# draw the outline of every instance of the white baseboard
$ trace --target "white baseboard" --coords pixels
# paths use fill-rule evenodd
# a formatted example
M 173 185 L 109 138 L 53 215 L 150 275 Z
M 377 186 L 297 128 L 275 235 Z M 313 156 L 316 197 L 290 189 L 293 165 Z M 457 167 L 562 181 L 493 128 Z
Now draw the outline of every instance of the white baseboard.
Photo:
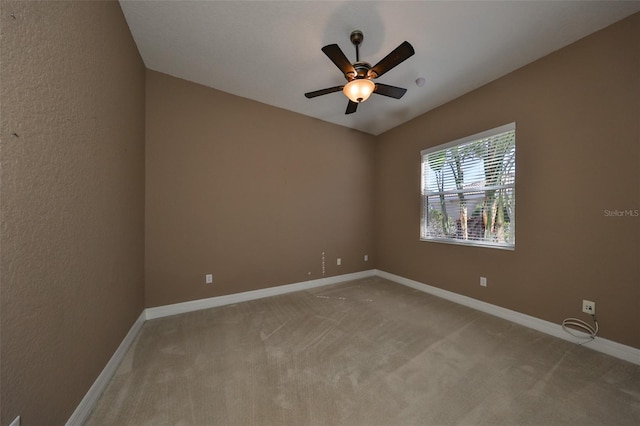
M 150 308 L 145 309 L 146 320 L 148 320 L 189 312 L 242 302 L 309 289 L 373 276 L 375 275 L 375 270 L 367 270 L 359 272 L 329 277 L 262 289 L 239 293 L 191 301 Z
M 65 426 L 80 426 L 84 424 L 99 398 L 105 389 L 137 335 L 140 331 L 146 319 L 144 310 L 137 319 L 105 367 L 97 378 L 67 422 Z
M 452 292 L 379 270 L 375 270 L 375 275 L 432 295 L 466 306 L 547 334 L 575 343 L 583 341 L 565 332 L 560 325 L 478 300 Z M 640 365 L 640 349 L 635 348 L 602 338 L 597 336 L 593 341 L 583 345 L 583 346 L 635 364 Z

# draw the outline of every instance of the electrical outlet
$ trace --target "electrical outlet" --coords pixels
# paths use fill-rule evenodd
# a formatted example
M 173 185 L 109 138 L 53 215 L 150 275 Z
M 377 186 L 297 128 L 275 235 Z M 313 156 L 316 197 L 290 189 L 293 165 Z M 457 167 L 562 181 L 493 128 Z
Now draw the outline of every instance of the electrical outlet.
M 487 278 L 485 277 L 480 277 L 480 285 L 483 287 L 487 287 Z
M 211 284 L 213 281 L 213 275 L 211 274 L 206 274 L 205 276 L 205 280 L 206 284 Z
M 366 253 L 364 256 L 364 260 L 365 262 L 368 261 L 368 256 Z
M 582 311 L 585 313 L 593 315 L 595 314 L 595 302 L 587 300 L 583 300 L 582 303 Z
M 341 258 L 337 258 L 337 265 L 340 266 L 341 264 Z

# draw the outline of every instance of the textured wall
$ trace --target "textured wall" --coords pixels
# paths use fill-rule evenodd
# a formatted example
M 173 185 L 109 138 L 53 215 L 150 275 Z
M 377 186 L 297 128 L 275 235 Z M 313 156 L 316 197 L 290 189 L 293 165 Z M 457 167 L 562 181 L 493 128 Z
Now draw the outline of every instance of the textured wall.
M 374 140 L 372 136 L 214 90 L 150 70 L 147 75 L 146 214 L 146 303 L 148 307 L 269 287 L 373 268 L 373 216 Z M 214 285 L 204 285 L 205 273 L 214 273 Z M 326 257 L 324 275 L 322 269 L 322 251 Z M 335 265 L 337 257 L 342 258 L 342 266 Z M 371 256 L 368 262 L 363 261 L 364 254 Z
M 640 208 L 640 13 L 628 18 L 380 136 L 377 151 L 376 221 L 377 265 L 380 269 L 557 323 L 570 316 L 589 318 L 581 313 L 581 299 L 595 300 L 601 328 L 599 335 L 640 349 L 640 217 L 606 217 L 605 210 L 635 210 Z M 516 251 L 508 251 L 419 242 L 420 196 L 420 150 L 515 121 L 517 125 Z M 479 276 L 488 277 L 488 288 L 479 287 Z
M 67 420 L 143 309 L 144 203 L 144 67 L 117 2 L 1 2 L 1 99 L 2 103 L 1 140 L 1 352 L 1 424 L 6 425 L 20 414 L 24 425 L 60 425 Z

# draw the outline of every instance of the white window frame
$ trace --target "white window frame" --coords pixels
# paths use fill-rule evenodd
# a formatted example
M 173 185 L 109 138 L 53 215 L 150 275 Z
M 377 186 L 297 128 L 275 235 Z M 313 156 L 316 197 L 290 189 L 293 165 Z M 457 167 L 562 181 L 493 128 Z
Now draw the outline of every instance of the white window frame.
M 516 124 L 515 122 L 436 146 L 421 151 L 421 206 L 420 237 L 421 241 L 493 248 L 509 250 L 515 250 L 515 136 Z M 427 155 L 447 150 L 477 141 L 483 140 L 506 133 L 514 131 L 513 174 L 500 185 L 486 186 L 486 181 L 483 186 L 460 190 L 454 187 L 443 191 L 429 191 L 427 187 L 430 182 L 429 177 Z M 502 242 L 485 240 L 486 232 L 482 239 L 466 239 L 455 237 L 428 235 L 434 233 L 433 228 L 429 228 L 429 197 L 444 195 L 449 197 L 462 193 L 469 194 L 474 193 L 478 199 L 478 193 L 483 193 L 489 190 L 506 190 L 510 192 L 512 206 L 509 215 L 509 240 Z M 438 205 L 441 215 L 442 207 Z

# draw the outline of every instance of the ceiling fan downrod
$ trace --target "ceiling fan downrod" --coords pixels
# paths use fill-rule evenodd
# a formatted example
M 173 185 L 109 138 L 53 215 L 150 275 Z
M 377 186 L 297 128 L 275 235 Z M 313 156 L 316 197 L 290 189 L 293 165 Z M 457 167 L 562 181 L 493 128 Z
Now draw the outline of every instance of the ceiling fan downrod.
M 350 39 L 353 45 L 355 46 L 356 50 L 356 62 L 360 62 L 359 55 L 359 46 L 362 42 L 364 37 L 362 31 L 358 30 L 354 30 L 350 35 Z

